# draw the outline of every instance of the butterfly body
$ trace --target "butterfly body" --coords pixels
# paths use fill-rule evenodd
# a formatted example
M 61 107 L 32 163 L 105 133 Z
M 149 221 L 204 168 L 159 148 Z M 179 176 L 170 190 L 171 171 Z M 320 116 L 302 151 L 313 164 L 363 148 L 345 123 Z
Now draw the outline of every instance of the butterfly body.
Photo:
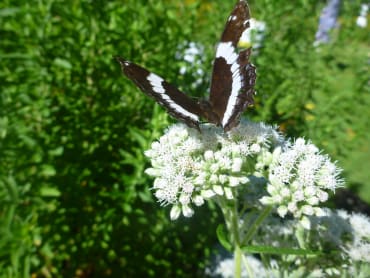
M 209 100 L 195 100 L 182 92 L 159 76 L 136 64 L 126 60 L 121 57 L 116 57 L 116 59 L 121 65 L 124 74 L 130 79 L 146 94 L 153 98 L 162 106 L 167 110 L 169 114 L 190 126 L 198 129 L 202 119 L 214 124 L 222 127 L 227 132 L 238 124 L 241 115 L 247 107 L 253 104 L 254 86 L 256 78 L 255 68 L 249 61 L 251 50 L 247 49 L 238 51 L 237 45 L 243 32 L 249 27 L 249 23 L 250 15 L 247 3 L 243 0 L 241 0 L 235 6 L 227 22 L 219 44 L 218 44 L 214 61 Z

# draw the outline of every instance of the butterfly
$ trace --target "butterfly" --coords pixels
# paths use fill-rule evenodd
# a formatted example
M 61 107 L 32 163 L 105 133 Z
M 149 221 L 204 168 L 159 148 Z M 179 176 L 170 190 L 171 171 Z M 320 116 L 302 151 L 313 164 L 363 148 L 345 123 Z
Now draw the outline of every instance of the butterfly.
M 247 1 L 239 0 L 235 6 L 228 19 L 216 50 L 211 81 L 209 100 L 201 99 L 197 100 L 188 96 L 159 76 L 142 67 L 119 56 L 114 57 L 120 64 L 124 75 L 134 82 L 143 92 L 153 98 L 162 106 L 167 110 L 169 114 L 191 127 L 198 129 L 202 119 L 221 127 L 226 132 L 238 125 L 241 115 L 245 109 L 254 103 L 253 97 L 255 93 L 254 87 L 256 78 L 256 70 L 254 65 L 250 63 L 251 48 L 240 50 L 238 48 L 238 43 L 243 32 L 250 27 L 250 13 Z

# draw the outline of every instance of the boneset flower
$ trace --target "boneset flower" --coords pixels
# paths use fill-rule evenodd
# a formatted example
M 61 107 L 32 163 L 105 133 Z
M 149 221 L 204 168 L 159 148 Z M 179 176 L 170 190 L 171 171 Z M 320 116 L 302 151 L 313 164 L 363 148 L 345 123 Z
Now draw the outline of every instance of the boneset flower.
M 203 205 L 205 200 L 212 198 L 220 197 L 230 200 L 234 199 L 237 195 L 235 190 L 250 183 L 249 176 L 256 174 L 255 161 L 266 161 L 258 156 L 266 157 L 271 148 L 281 144 L 282 138 L 275 129 L 265 125 L 242 121 L 239 126 L 228 133 L 224 133 L 222 129 L 209 124 L 201 125 L 201 133 L 182 124 L 176 124 L 170 127 L 160 139 L 152 144 L 151 149 L 144 153 L 151 159 L 152 168 L 145 170 L 148 175 L 155 177 L 153 189 L 155 196 L 162 205 L 172 205 L 171 219 L 179 218 L 181 211 L 184 216 L 189 217 L 193 214 L 192 205 L 199 206 Z
M 273 206 L 281 217 L 290 214 L 302 220 L 302 225 L 309 229 L 309 220 L 304 217 L 323 214 L 319 204 L 328 200 L 328 191 L 333 191 L 343 183 L 338 177 L 340 170 L 325 155 L 321 154 L 318 148 L 311 143 L 299 138 L 292 143 L 283 140 L 282 136 L 273 127 L 260 123 L 254 123 L 244 120 L 239 125 L 228 133 L 224 133 L 222 129 L 210 124 L 200 125 L 200 132 L 183 124 L 176 124 L 170 127 L 160 139 L 152 144 L 151 149 L 144 153 L 151 159 L 152 168 L 146 170 L 147 174 L 155 177 L 153 188 L 154 194 L 161 205 L 169 205 L 173 207 L 170 214 L 172 219 L 178 218 L 181 213 L 188 218 L 194 214 L 193 206 L 202 206 L 207 199 L 220 200 L 221 197 L 226 201 L 242 196 L 249 206 L 258 207 L 262 205 Z
M 278 207 L 277 212 L 282 217 L 289 213 L 296 217 L 300 218 L 311 215 L 319 215 L 322 213 L 319 205 L 328 199 L 328 195 L 327 191 L 333 191 L 342 185 L 343 181 L 338 178 L 340 171 L 329 159 L 328 156 L 320 154 L 318 148 L 311 143 L 299 138 L 292 144 L 286 146 L 286 149 L 275 156 L 273 161 L 269 168 L 269 173 L 267 189 L 270 196 L 263 196 L 260 201 L 266 205 L 274 205 Z

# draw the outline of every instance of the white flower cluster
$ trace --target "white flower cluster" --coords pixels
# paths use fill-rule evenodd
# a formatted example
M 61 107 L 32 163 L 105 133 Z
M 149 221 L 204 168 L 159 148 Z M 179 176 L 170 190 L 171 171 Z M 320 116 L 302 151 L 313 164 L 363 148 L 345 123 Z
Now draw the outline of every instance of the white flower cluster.
M 286 142 L 274 128 L 263 124 L 243 121 L 238 126 L 225 134 L 222 129 L 210 124 L 200 125 L 201 132 L 181 124 L 172 125 L 158 142 L 154 142 L 149 150 L 144 154 L 151 159 L 152 167 L 145 172 L 155 178 L 153 189 L 156 197 L 162 205 L 171 205 L 171 219 L 177 219 L 181 213 L 188 218 L 193 215 L 192 205 L 201 206 L 205 200 L 213 198 L 219 201 L 221 197 L 226 201 L 241 198 L 251 206 L 267 205 L 275 207 L 282 218 L 288 213 L 301 220 L 302 224 L 305 228 L 310 228 L 307 216 L 315 215 L 322 216 L 322 209 L 318 206 L 329 198 L 328 191 L 333 191 L 342 184 L 342 180 L 338 178 L 340 171 L 325 155 L 320 154 L 318 148 L 301 138 L 292 143 Z
M 222 258 L 221 256 L 212 266 L 212 268 L 206 268 L 205 273 L 207 277 L 214 277 L 231 278 L 235 277 L 234 274 L 234 267 L 235 263 L 233 257 L 228 257 Z M 258 278 L 266 278 L 279 277 L 277 276 L 272 276 L 270 272 L 269 274 L 264 267 L 263 263 L 258 259 L 251 255 L 249 255 L 244 257 L 245 262 L 242 264 L 241 277 L 246 278 L 250 277 L 246 268 L 245 265 L 248 264 L 249 268 L 253 270 L 253 274 L 258 274 Z
M 283 218 L 288 212 L 298 218 L 302 218 L 302 224 L 309 229 L 309 222 L 305 216 L 315 215 L 319 216 L 323 213 L 319 205 L 322 202 L 326 202 L 329 196 L 328 191 L 333 191 L 338 187 L 342 186 L 342 180 L 338 178 L 340 171 L 329 159 L 328 156 L 322 155 L 317 147 L 301 138 L 299 138 L 293 144 L 289 144 L 286 149 L 276 148 L 273 154 L 272 162 L 269 168 L 269 172 L 267 190 L 270 196 L 263 196 L 260 201 L 266 205 L 276 205 L 278 214 Z
M 242 121 L 239 126 L 225 134 L 222 129 L 209 124 L 201 125 L 201 133 L 182 124 L 172 125 L 158 141 L 153 143 L 150 150 L 146 151 L 145 155 L 151 159 L 152 167 L 145 172 L 155 178 L 153 189 L 159 202 L 164 205 L 172 204 L 171 219 L 177 219 L 182 211 L 183 216 L 189 217 L 193 215 L 192 204 L 199 206 L 203 204 L 205 199 L 221 196 L 228 200 L 236 198 L 236 188 L 249 182 L 249 176 L 255 172 L 255 161 L 260 160 L 255 157 L 270 151 L 270 146 L 278 145 L 282 138 L 272 127 L 261 124 L 252 123 L 247 121 Z
M 346 243 L 344 249 L 347 254 L 352 261 L 357 261 L 370 263 L 370 219 L 366 216 L 362 214 L 349 214 L 345 211 L 339 211 L 338 216 L 349 223 L 350 229 L 352 236 L 352 241 Z

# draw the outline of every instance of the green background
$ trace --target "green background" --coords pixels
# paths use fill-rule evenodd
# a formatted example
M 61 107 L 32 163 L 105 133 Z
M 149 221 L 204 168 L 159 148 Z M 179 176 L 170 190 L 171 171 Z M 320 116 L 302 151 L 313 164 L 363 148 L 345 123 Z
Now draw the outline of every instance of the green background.
M 235 2 L 222 0 L 210 1 L 131 0 L 117 1 L 43 1 L 3 0 L 0 6 L 0 277 L 121 277 L 159 276 L 164 277 L 186 277 L 203 276 L 205 266 L 217 242 L 215 228 L 220 219 L 217 210 L 210 205 L 197 209 L 193 218 L 169 221 L 169 208 L 161 208 L 151 194 L 152 181 L 142 172 L 149 165 L 142 153 L 173 120 L 121 74 L 120 66 L 111 57 L 121 55 L 154 71 L 194 96 L 206 96 L 215 46 L 223 29 L 224 24 Z M 264 45 L 252 59 L 258 72 L 256 105 L 244 114 L 253 120 L 279 125 L 284 133 L 293 137 L 303 136 L 311 140 L 339 163 L 348 187 L 370 202 L 370 144 L 369 121 L 370 117 L 369 64 L 369 28 L 359 28 L 355 22 L 360 10 L 361 0 L 343 1 L 339 17 L 339 27 L 331 32 L 331 42 L 318 48 L 312 47 L 319 17 L 325 1 L 306 1 L 261 0 L 249 2 L 253 17 L 267 22 Z M 185 75 L 179 75 L 179 69 L 185 63 L 176 57 L 179 46 L 192 41 L 203 45 L 202 65 L 195 66 Z M 196 87 L 192 86 L 199 77 L 193 74 L 198 67 L 205 73 Z

